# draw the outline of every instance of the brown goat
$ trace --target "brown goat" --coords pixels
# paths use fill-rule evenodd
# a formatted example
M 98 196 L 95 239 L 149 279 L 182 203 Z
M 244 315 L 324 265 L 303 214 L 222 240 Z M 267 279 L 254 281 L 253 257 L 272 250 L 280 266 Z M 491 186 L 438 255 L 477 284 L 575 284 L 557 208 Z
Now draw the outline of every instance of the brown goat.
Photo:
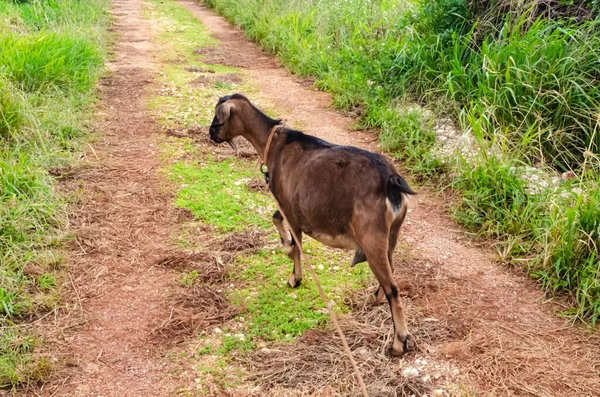
M 273 221 L 281 236 L 281 241 L 289 256 L 294 262 L 294 270 L 287 283 L 292 287 L 298 287 L 302 279 L 301 259 L 299 249 L 303 233 L 331 247 L 356 250 L 352 266 L 367 260 L 380 285 L 375 295 L 378 302 L 388 299 L 394 324 L 395 335 L 390 354 L 399 355 L 408 350 L 409 333 L 405 321 L 404 311 L 399 299 L 397 286 L 393 276 L 392 259 L 400 228 L 407 211 L 406 194 L 415 194 L 389 161 L 384 156 L 354 147 L 334 145 L 315 137 L 281 126 L 279 120 L 273 120 L 259 110 L 243 95 L 235 94 L 220 98 L 210 130 L 210 138 L 216 143 L 229 142 L 237 136 L 242 136 L 250 142 L 263 159 L 270 134 L 272 138 L 268 151 L 267 165 L 269 176 L 269 188 L 280 204 L 282 210 L 287 216 L 286 220 L 300 241 L 296 242 L 284 227 L 282 214 L 278 211 L 273 215 Z

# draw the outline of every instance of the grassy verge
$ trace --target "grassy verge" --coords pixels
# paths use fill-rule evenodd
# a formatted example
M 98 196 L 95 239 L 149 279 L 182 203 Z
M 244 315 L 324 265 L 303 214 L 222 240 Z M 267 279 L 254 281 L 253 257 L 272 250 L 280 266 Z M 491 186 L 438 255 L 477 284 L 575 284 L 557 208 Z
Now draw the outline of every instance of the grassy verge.
M 194 355 L 186 358 L 201 379 L 200 384 L 208 380 L 224 389 L 240 380 L 232 360 L 270 341 L 292 341 L 308 329 L 325 327 L 328 316 L 314 284 L 307 277 L 300 288 L 292 290 L 285 284 L 292 269 L 292 262 L 278 248 L 279 239 L 271 220 L 275 207 L 270 197 L 263 192 L 250 190 L 246 187 L 246 181 L 258 179 L 253 160 L 235 157 L 232 151 L 214 147 L 202 136 L 197 138 L 165 138 L 160 146 L 165 164 L 164 172 L 177 188 L 176 205 L 190 210 L 194 217 L 193 225 L 207 225 L 222 239 L 234 232 L 257 230 L 266 235 L 268 242 L 265 247 L 252 253 L 240 254 L 235 257 L 227 282 L 236 286 L 224 292 L 229 300 L 243 311 L 217 330 L 205 330 L 199 335 Z M 214 107 L 219 97 L 235 90 L 252 94 L 253 88 L 245 83 L 231 83 L 220 78 L 234 74 L 243 77 L 243 72 L 234 68 L 204 64 L 195 49 L 216 44 L 205 31 L 200 22 L 174 1 L 150 0 L 145 15 L 156 22 L 160 50 L 161 72 L 159 94 L 149 104 L 159 122 L 165 129 L 185 134 L 209 123 L 214 114 Z M 368 284 L 373 279 L 367 266 L 359 266 L 349 269 L 351 254 L 330 250 L 315 242 L 307 241 L 304 248 L 310 253 L 325 290 L 336 301 L 338 310 L 343 313 L 349 309 L 342 304 L 347 295 L 357 288 Z M 195 251 L 204 244 L 186 231 L 182 236 L 176 236 L 180 244 Z M 190 288 L 201 281 L 192 270 L 178 276 L 185 287 Z
M 543 10 L 528 3 L 517 8 L 495 6 L 490 3 L 443 0 L 410 2 L 353 0 L 342 3 L 328 0 L 300 1 L 204 0 L 210 6 L 244 29 L 247 35 L 278 56 L 293 72 L 316 77 L 316 86 L 332 92 L 336 106 L 349 110 L 360 108 L 362 126 L 380 128 L 382 147 L 403 162 L 415 175 L 440 182 L 439 175 L 446 175 L 460 197 L 454 209 L 455 217 L 473 231 L 497 240 L 503 262 L 523 265 L 550 292 L 565 292 L 573 297 L 574 306 L 568 313 L 594 325 L 600 317 L 600 204 L 598 200 L 600 156 L 598 67 L 600 30 L 593 3 L 585 2 Z M 435 134 L 433 117 L 448 117 L 472 138 L 472 150 L 443 156 L 433 148 L 445 144 Z M 428 109 L 411 106 L 416 102 Z
M 26 323 L 55 308 L 59 300 L 64 271 L 62 263 L 61 230 L 65 220 L 65 200 L 56 191 L 49 169 L 66 165 L 74 156 L 86 131 L 90 107 L 94 100 L 93 89 L 105 57 L 106 31 L 109 20 L 106 0 L 84 0 L 75 2 L 64 0 L 4 1 L 0 3 L 0 327 L 0 388 L 42 382 L 50 376 L 53 365 L 50 358 L 41 356 L 34 350 L 38 339 L 26 331 Z

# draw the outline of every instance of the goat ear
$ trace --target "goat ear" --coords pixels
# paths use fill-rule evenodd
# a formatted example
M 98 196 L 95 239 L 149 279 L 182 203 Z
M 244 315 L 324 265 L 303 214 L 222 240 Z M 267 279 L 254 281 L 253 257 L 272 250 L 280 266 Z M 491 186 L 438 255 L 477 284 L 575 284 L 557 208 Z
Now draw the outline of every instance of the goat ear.
M 216 111 L 217 117 L 218 115 L 219 122 L 224 123 L 230 117 L 231 111 L 234 107 L 234 103 L 229 101 L 222 104 L 217 107 Z

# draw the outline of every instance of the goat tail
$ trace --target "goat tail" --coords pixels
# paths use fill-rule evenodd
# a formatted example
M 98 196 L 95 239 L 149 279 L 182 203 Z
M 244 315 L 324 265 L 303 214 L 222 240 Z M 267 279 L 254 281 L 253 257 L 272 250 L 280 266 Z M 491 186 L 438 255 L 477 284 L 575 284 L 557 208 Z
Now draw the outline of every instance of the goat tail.
M 389 178 L 387 182 L 386 191 L 386 196 L 390 201 L 393 207 L 397 207 L 399 208 L 402 204 L 402 194 L 415 195 L 416 193 L 410 187 L 406 181 L 401 176 L 397 174 L 392 174 Z

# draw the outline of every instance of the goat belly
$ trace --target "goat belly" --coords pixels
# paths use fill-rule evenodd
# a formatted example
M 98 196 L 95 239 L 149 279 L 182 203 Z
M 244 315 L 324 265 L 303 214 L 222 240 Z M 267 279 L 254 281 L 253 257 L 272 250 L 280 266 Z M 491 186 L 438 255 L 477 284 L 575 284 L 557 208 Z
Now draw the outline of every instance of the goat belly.
M 349 237 L 345 235 L 334 235 L 334 236 L 322 233 L 314 232 L 306 233 L 311 237 L 325 245 L 335 248 L 355 250 L 357 248 L 357 244 Z

